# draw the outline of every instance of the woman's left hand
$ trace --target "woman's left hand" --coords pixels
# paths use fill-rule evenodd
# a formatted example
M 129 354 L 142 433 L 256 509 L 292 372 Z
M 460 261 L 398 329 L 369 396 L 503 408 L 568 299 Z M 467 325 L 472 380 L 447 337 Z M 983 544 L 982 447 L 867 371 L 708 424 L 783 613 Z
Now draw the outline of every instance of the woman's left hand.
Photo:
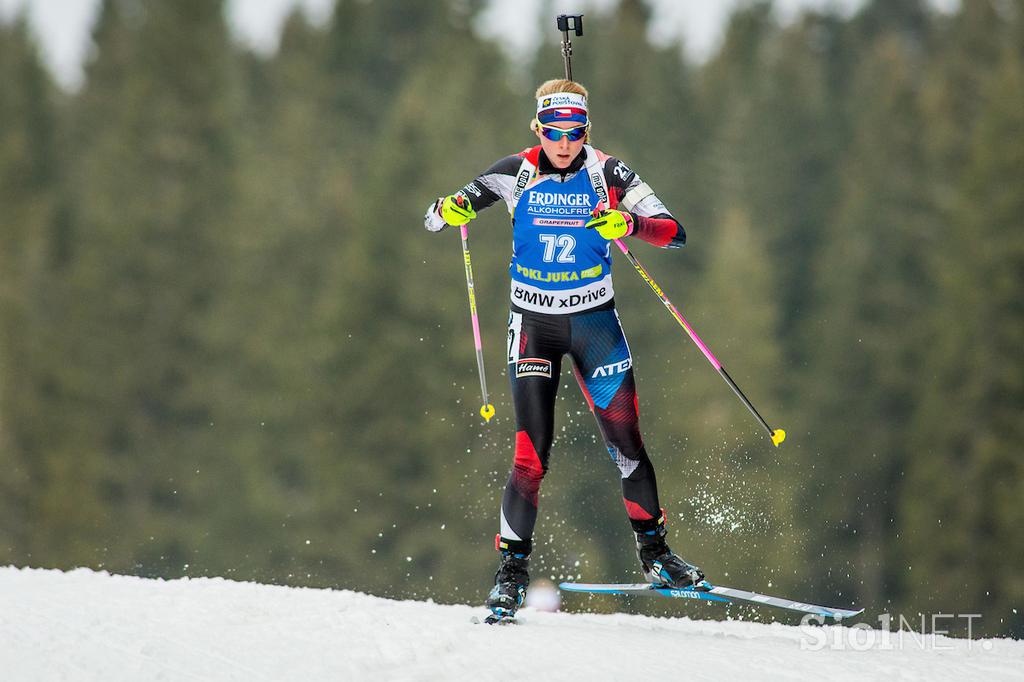
M 585 227 L 589 229 L 596 229 L 601 236 L 609 241 L 621 238 L 632 234 L 634 230 L 634 223 L 632 215 L 627 212 L 614 209 L 595 210 L 592 219 L 586 223 Z

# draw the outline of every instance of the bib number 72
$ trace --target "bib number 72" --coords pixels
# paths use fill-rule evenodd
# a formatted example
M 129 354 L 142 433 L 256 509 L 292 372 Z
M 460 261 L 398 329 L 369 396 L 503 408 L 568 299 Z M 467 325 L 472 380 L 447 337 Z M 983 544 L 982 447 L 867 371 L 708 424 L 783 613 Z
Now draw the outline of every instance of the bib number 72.
M 575 263 L 575 255 L 572 253 L 576 245 L 576 241 L 571 235 L 565 234 L 558 235 L 550 234 L 541 234 L 537 236 L 544 245 L 544 251 L 543 258 L 544 262 Z M 558 248 L 557 259 L 555 252 L 556 248 Z

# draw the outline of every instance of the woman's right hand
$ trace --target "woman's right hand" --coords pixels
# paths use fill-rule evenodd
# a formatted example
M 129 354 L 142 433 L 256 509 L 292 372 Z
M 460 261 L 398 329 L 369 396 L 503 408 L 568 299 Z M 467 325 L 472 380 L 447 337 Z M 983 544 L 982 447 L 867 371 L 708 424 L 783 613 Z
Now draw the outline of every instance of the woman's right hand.
M 448 225 L 457 226 L 463 225 L 476 218 L 476 213 L 469 199 L 462 193 L 447 196 L 443 199 L 440 210 L 441 216 Z
M 449 226 L 462 226 L 477 217 L 469 199 L 464 194 L 460 193 L 444 197 L 440 197 L 428 208 L 424 218 L 424 224 L 426 229 L 432 232 L 438 232 Z
M 441 214 L 441 207 L 444 201 L 445 197 L 438 197 L 427 209 L 424 218 L 424 226 L 428 231 L 435 232 L 439 232 L 448 226 Z

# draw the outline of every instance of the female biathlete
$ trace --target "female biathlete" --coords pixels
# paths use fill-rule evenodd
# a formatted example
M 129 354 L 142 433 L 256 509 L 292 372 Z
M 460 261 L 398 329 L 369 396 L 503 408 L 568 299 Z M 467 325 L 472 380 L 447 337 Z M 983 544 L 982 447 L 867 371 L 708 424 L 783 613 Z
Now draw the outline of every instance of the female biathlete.
M 594 414 L 609 452 L 620 470 L 624 505 L 635 534 L 644 576 L 651 582 L 678 588 L 702 581 L 702 572 L 672 552 L 666 542 L 665 513 L 659 502 L 654 471 L 638 428 L 638 406 L 631 355 L 615 309 L 611 273 L 611 240 L 632 235 L 659 247 L 677 248 L 685 243 L 685 231 L 646 183 L 622 162 L 590 146 L 587 89 L 572 80 L 545 81 L 536 91 L 537 113 L 530 125 L 541 144 L 504 158 L 453 195 L 437 199 L 427 210 L 424 224 L 430 232 L 465 224 L 501 198 L 512 216 L 511 300 L 507 352 L 516 423 L 514 464 L 503 494 L 496 545 L 502 556 L 486 605 L 499 617 L 513 616 L 525 597 L 540 483 L 547 470 L 554 431 L 554 409 L 563 355 L 570 355 L 579 385 Z

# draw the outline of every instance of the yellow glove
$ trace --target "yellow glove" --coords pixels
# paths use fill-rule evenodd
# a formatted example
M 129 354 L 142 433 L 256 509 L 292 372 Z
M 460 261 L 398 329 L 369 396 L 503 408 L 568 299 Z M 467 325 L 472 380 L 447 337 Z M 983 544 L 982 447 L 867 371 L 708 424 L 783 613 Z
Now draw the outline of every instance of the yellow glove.
M 634 221 L 630 213 L 613 209 L 606 210 L 595 210 L 592 219 L 586 223 L 585 227 L 589 229 L 596 229 L 603 238 L 609 241 L 627 236 L 634 232 Z
M 476 213 L 467 197 L 462 194 L 456 194 L 445 197 L 442 202 L 440 210 L 441 216 L 448 225 L 455 226 L 461 226 L 476 218 Z

